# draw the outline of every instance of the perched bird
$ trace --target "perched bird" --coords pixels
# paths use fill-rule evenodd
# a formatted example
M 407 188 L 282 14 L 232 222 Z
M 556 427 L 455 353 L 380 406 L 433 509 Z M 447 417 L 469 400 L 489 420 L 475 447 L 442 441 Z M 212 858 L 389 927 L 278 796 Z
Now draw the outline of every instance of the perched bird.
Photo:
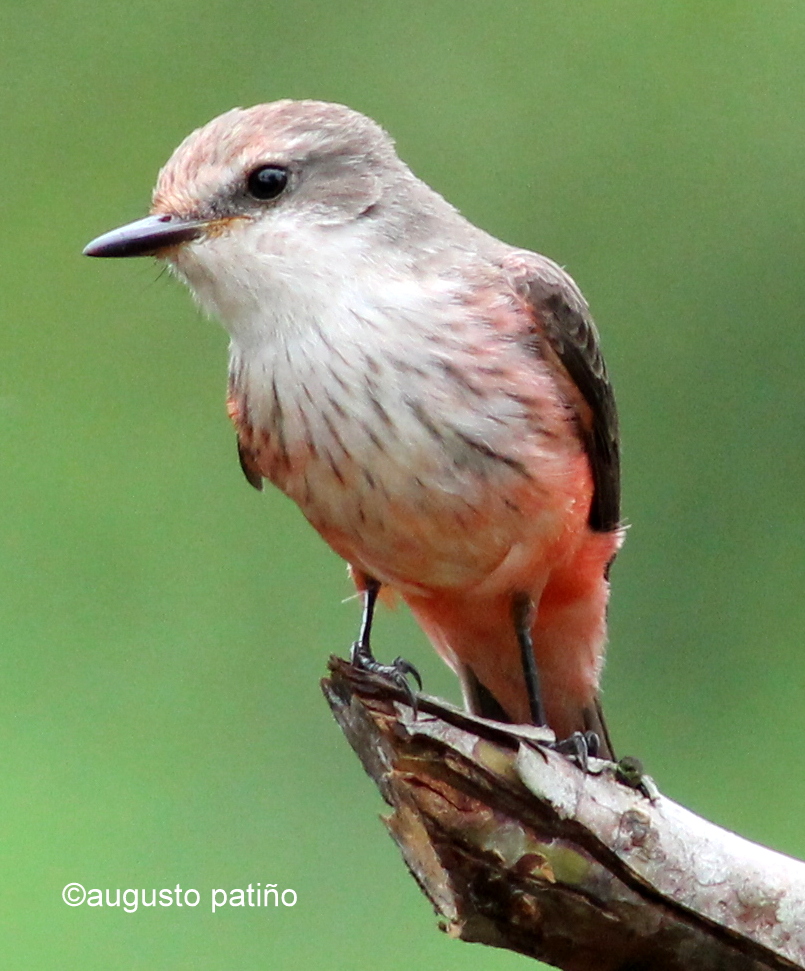
M 245 478 L 258 489 L 266 478 L 292 498 L 329 545 L 347 561 L 364 601 L 364 621 L 352 662 L 400 676 L 412 670 L 403 661 L 387 667 L 374 661 L 368 637 L 379 589 L 398 592 L 459 680 L 470 711 L 501 720 L 547 724 L 560 739 L 582 739 L 607 758 L 613 754 L 599 702 L 599 682 L 605 647 L 609 567 L 621 543 L 618 428 L 614 399 L 586 302 L 568 274 L 544 256 L 507 245 L 474 226 L 399 160 L 390 136 L 374 121 L 343 105 L 285 100 L 226 112 L 183 140 L 159 175 L 150 216 L 99 237 L 84 250 L 91 257 L 157 256 L 188 286 L 203 309 L 220 318 L 231 336 L 228 404 Z

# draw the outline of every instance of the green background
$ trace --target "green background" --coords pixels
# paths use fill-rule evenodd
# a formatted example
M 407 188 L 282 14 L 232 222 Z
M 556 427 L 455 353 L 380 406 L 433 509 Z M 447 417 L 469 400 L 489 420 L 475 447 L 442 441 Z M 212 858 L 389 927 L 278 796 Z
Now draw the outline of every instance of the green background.
M 606 707 L 618 748 L 641 756 L 666 793 L 723 826 L 803 857 L 805 694 L 805 463 L 803 163 L 805 156 L 805 6 L 794 2 L 609 0 L 288 2 L 6 0 L 0 12 L 0 72 L 2 204 L 0 428 L 4 466 L 0 529 L 0 945 L 5 966 L 17 969 L 431 969 L 500 971 L 535 966 L 518 956 L 445 939 L 376 817 L 382 805 L 332 721 L 317 687 L 328 652 L 346 650 L 359 618 L 342 565 L 279 493 L 256 494 L 241 477 L 224 408 L 226 342 L 222 329 L 198 315 L 185 291 L 149 261 L 94 262 L 79 255 L 89 238 L 145 212 L 156 171 L 185 133 L 227 108 L 290 96 L 341 100 L 373 116 L 395 135 L 402 157 L 473 220 L 509 241 L 545 252 L 566 265 L 582 285 L 599 323 L 622 414 L 627 542 L 614 571 Z M 205 895 L 198 909 L 126 912 L 65 907 L 60 890 L 70 880 L 92 887 L 195 887 Z M 404 612 L 380 618 L 377 645 L 384 658 L 403 653 L 421 667 L 429 690 L 457 698 L 456 686 Z M 300 903 L 280 913 L 207 910 L 208 889 L 259 882 L 295 888 Z

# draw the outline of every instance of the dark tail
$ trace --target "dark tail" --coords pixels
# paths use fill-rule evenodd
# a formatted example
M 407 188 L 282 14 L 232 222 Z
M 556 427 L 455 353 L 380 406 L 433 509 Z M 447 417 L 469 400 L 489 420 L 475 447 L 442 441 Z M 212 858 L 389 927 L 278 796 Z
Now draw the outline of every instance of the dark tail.
M 465 666 L 461 676 L 466 701 L 471 712 L 479 716 L 510 724 L 512 720 L 491 692 L 486 688 L 469 668 Z M 596 698 L 590 707 L 582 709 L 580 730 L 594 732 L 599 739 L 598 757 L 615 761 L 614 749 L 604 717 L 600 699 Z

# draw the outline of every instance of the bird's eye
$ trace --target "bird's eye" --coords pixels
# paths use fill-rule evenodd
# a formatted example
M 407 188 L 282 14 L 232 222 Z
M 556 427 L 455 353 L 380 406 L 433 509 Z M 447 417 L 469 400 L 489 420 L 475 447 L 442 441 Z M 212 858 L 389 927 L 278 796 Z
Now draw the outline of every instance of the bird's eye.
M 251 172 L 247 179 L 247 191 L 255 199 L 262 201 L 269 201 L 278 197 L 284 190 L 288 182 L 288 172 L 285 167 L 274 165 L 266 165 L 258 168 Z

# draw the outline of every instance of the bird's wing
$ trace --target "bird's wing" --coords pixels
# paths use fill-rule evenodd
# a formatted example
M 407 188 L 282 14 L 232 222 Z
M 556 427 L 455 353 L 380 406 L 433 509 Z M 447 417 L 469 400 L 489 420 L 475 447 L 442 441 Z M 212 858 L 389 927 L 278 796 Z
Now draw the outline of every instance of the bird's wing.
M 262 491 L 263 487 L 263 476 L 254 458 L 238 437 L 237 444 L 238 458 L 242 472 L 249 483 L 258 491 Z
M 614 396 L 599 345 L 599 337 L 585 301 L 572 279 L 557 264 L 536 254 L 520 251 L 509 256 L 504 265 L 531 320 L 533 331 L 529 336 L 535 351 L 554 365 L 569 379 L 567 383 L 592 471 L 594 490 L 589 516 L 589 526 L 595 531 L 610 531 L 620 527 L 620 466 L 618 420 Z

